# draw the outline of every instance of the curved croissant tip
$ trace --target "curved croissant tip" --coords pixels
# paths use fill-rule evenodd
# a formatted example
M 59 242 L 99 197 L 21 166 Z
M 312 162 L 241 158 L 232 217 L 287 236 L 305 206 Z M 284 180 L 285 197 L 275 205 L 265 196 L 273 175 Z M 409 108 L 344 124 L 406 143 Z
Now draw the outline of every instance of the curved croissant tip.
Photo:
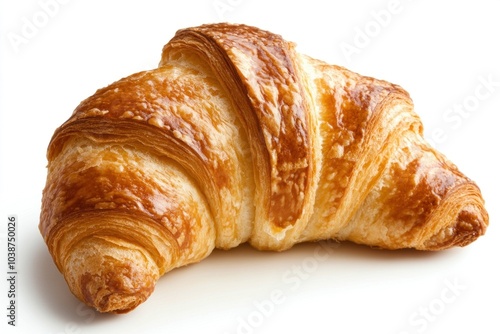
M 489 221 L 486 211 L 482 207 L 478 210 L 469 211 L 465 209 L 460 212 L 454 223 L 444 228 L 425 242 L 423 249 L 428 250 L 441 250 L 456 246 L 465 247 L 474 241 L 479 237 L 485 234 Z
M 64 275 L 73 294 L 88 305 L 101 312 L 124 313 L 131 311 L 142 303 L 150 296 L 159 277 L 158 269 L 151 259 L 141 256 L 140 252 L 132 250 L 125 251 L 111 243 L 106 243 L 94 238 L 92 243 L 82 244 L 68 259 L 63 268 Z
M 87 272 L 80 277 L 80 287 L 83 299 L 86 303 L 101 312 L 126 313 L 134 309 L 147 299 L 154 289 L 154 284 L 155 280 L 149 275 L 139 274 L 129 266 L 123 266 L 117 270 L 117 269 L 106 270 L 99 273 L 93 273 Z

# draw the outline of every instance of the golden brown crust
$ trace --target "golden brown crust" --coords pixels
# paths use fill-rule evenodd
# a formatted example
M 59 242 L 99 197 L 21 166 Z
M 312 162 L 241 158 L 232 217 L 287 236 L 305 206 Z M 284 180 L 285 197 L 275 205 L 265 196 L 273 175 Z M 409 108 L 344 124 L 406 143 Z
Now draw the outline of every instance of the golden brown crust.
M 295 240 L 290 235 L 296 230 L 295 235 L 306 225 L 311 213 L 315 189 L 315 179 L 317 161 L 316 156 L 318 137 L 315 133 L 314 121 L 308 100 L 300 81 L 297 60 L 291 46 L 279 36 L 253 27 L 241 25 L 216 24 L 181 30 L 176 35 L 163 49 L 161 67 L 174 62 L 180 57 L 194 52 L 200 55 L 209 66 L 233 100 L 234 111 L 245 126 L 252 153 L 256 187 L 256 210 L 253 233 L 251 243 L 256 247 L 262 249 L 283 249 L 291 247 Z
M 227 249 L 248 241 L 258 249 L 284 250 L 298 242 L 334 238 L 388 249 L 409 248 L 435 250 L 467 245 L 486 231 L 488 216 L 478 187 L 422 138 L 422 125 L 407 92 L 397 85 L 364 76 L 296 53 L 293 46 L 277 35 L 244 25 L 215 24 L 180 30 L 164 48 L 158 69 L 134 74 L 98 91 L 79 105 L 69 120 L 56 130 L 48 149 L 48 176 L 43 196 L 40 229 L 56 264 L 76 297 L 103 312 L 129 312 L 149 297 L 158 278 L 169 270 L 202 260 L 216 247 Z

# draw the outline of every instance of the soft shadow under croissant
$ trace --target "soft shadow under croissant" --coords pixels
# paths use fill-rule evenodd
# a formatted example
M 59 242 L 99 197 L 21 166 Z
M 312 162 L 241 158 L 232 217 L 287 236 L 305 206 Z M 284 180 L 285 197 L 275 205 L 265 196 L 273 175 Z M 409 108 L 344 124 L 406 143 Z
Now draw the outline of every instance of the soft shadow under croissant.
M 229 249 L 245 242 L 261 250 L 284 250 L 299 242 L 329 239 L 344 240 L 386 249 L 414 248 L 421 250 L 437 250 L 469 244 L 486 231 L 488 216 L 478 187 L 441 154 L 427 144 L 422 136 L 422 124 L 406 91 L 394 84 L 359 75 L 339 66 L 329 65 L 296 52 L 293 45 L 274 34 L 244 25 L 214 24 L 180 30 L 164 48 L 159 67 L 124 78 L 98 91 L 79 105 L 69 119 L 54 134 L 48 149 L 48 176 L 43 196 L 40 229 L 55 263 L 77 298 L 103 312 L 127 313 L 147 299 L 159 277 L 172 269 L 202 260 L 215 248 Z

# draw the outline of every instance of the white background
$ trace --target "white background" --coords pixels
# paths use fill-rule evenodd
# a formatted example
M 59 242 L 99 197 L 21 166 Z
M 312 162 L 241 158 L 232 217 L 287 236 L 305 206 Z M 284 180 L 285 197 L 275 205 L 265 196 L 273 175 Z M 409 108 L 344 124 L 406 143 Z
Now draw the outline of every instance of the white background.
M 498 145 L 500 141 L 498 125 L 500 100 L 499 2 L 483 0 L 465 1 L 349 1 L 182 0 L 172 1 L 126 1 L 40 0 L 2 1 L 0 9 L 1 44 L 0 49 L 0 209 L 1 232 L 0 268 L 6 273 L 6 220 L 9 214 L 18 214 L 18 316 L 16 329 L 7 325 L 7 281 L 2 277 L 0 287 L 0 331 L 31 333 L 282 333 L 499 333 L 500 276 L 498 272 L 499 209 Z M 316 244 L 299 245 L 284 253 L 259 252 L 245 246 L 227 252 L 217 251 L 200 263 L 170 272 L 161 278 L 150 300 L 127 315 L 100 315 L 85 307 L 71 295 L 50 257 L 37 228 L 41 196 L 45 181 L 46 147 L 55 128 L 68 118 L 78 103 L 99 88 L 135 72 L 156 67 L 162 47 L 178 29 L 216 21 L 228 21 L 250 24 L 275 32 L 296 43 L 300 52 L 347 67 L 357 72 L 397 83 L 409 91 L 423 120 L 428 138 L 481 187 L 490 215 L 490 226 L 486 235 L 466 248 L 434 253 L 407 251 L 382 251 L 345 243 L 325 250 Z M 343 52 L 349 44 L 354 53 Z

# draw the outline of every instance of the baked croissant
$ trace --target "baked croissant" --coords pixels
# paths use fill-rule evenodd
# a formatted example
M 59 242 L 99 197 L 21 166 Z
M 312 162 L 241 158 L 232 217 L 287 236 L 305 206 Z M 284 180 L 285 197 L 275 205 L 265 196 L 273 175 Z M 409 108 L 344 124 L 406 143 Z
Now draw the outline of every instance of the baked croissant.
M 64 276 L 73 294 L 99 311 L 121 313 L 130 311 L 148 298 L 160 276 L 172 269 L 202 260 L 215 248 L 228 249 L 247 242 L 259 250 L 284 250 L 300 242 L 328 239 L 345 240 L 385 249 L 415 248 L 421 250 L 437 250 L 469 244 L 485 232 L 488 220 L 480 190 L 449 161 L 424 141 L 420 118 L 415 114 L 409 94 L 397 85 L 357 74 L 338 66 L 330 65 L 296 52 L 293 45 L 275 34 L 244 25 L 214 24 L 180 30 L 164 48 L 159 68 L 129 76 L 101 89 L 80 104 L 69 119 L 55 131 L 48 149 L 48 176 L 43 194 L 40 229 L 55 263 Z

